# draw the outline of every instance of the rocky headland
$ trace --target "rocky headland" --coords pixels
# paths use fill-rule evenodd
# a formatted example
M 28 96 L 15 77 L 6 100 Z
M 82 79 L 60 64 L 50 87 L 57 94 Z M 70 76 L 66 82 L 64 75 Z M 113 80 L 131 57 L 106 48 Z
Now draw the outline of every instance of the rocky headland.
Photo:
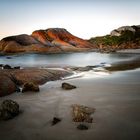
M 35 31 L 30 35 L 25 34 L 3 38 L 0 42 L 0 52 L 3 53 L 17 53 L 21 52 L 25 53 L 29 52 L 38 53 L 55 53 L 72 52 L 87 51 L 93 49 L 94 47 L 93 45 L 86 40 L 79 38 L 75 36 L 70 33 L 65 29 L 61 28 L 50 28 L 46 30 L 39 30 Z

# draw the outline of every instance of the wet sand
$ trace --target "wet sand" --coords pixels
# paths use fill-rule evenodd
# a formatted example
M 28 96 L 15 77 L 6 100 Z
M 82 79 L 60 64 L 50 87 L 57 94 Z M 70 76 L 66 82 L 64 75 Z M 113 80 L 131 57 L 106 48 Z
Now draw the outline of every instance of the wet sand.
M 128 53 L 133 54 L 131 53 L 136 54 L 140 54 L 140 49 L 126 49 L 122 50 L 119 50 L 116 52 L 121 53 Z
M 118 72 L 114 72 L 109 75 L 94 75 L 93 77 L 90 75 L 80 78 L 71 79 L 62 81 L 57 81 L 49 82 L 41 87 L 41 93 L 16 93 L 9 96 L 3 97 L 0 100 L 1 103 L 4 99 L 12 99 L 16 101 L 20 104 L 21 114 L 15 118 L 6 122 L 0 121 L 0 140 L 32 140 L 66 140 L 107 140 L 139 140 L 140 138 L 139 132 L 140 128 L 140 70 L 138 69 L 132 71 Z M 79 123 L 75 123 L 72 121 L 71 108 L 71 104 L 79 104 L 87 106 L 97 108 L 93 115 L 94 123 L 90 124 L 86 124 L 89 126 L 89 130 L 81 131 L 76 128 Z M 75 85 L 78 87 L 76 89 L 68 91 L 61 89 L 61 83 L 65 81 Z M 51 127 L 51 122 L 53 117 L 57 117 L 62 118 L 61 122 Z

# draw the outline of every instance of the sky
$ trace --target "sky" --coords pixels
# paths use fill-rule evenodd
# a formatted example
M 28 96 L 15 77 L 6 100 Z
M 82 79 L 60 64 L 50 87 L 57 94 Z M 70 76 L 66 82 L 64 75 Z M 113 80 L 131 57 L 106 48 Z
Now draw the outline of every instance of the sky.
M 52 28 L 65 28 L 71 33 L 79 37 L 86 39 L 97 36 L 101 36 L 107 34 L 109 34 L 111 30 L 115 29 L 121 26 L 130 25 L 140 25 L 140 0 L 0 0 L 0 39 L 8 36 L 22 34 L 31 34 L 34 30 Z

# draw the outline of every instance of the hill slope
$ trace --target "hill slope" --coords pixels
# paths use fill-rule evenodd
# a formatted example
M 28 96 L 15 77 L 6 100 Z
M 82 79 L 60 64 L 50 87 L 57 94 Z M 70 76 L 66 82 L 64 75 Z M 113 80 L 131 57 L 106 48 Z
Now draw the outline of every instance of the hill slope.
M 139 25 L 137 26 L 123 26 L 119 28 L 112 31 L 111 32 L 109 35 L 98 37 L 96 37 L 89 39 L 89 42 L 93 44 L 97 48 L 101 51 L 105 52 L 109 52 L 123 49 L 136 49 L 140 48 L 140 27 Z

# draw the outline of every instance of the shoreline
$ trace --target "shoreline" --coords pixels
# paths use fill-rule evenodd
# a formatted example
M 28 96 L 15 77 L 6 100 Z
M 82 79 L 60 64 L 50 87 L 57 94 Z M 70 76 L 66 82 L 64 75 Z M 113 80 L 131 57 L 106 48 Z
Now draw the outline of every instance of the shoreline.
M 0 56 L 8 56 L 12 55 L 10 56 L 18 55 L 35 54 L 46 55 L 65 54 L 80 53 L 90 53 L 88 52 L 103 53 L 108 54 L 115 53 L 113 54 L 117 53 L 121 53 L 134 54 L 139 54 L 140 53 L 140 49 L 123 49 L 117 50 L 117 49 L 112 52 L 113 51 L 106 51 L 98 49 L 90 49 L 85 51 L 78 50 L 80 51 L 69 51 L 55 52 L 22 52 L 10 53 L 0 52 Z
M 123 49 L 125 50 L 121 50 L 115 51 L 118 53 L 125 53 L 136 54 L 140 54 L 140 49 Z

